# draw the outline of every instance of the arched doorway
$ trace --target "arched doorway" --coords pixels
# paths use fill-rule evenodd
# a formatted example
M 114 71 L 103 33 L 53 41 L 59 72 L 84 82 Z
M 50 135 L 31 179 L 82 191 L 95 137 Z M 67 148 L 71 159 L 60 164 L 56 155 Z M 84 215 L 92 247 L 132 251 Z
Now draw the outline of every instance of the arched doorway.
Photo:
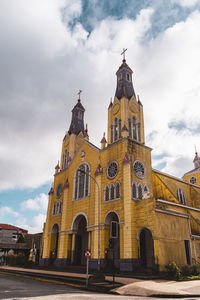
M 110 212 L 106 215 L 105 222 L 105 245 L 107 249 L 105 254 L 105 258 L 108 259 L 119 259 L 120 257 L 120 236 L 119 219 L 118 214 L 113 211 L 111 212 Z M 109 249 L 109 241 L 112 240 L 112 243 L 111 243 L 113 247 L 112 249 Z
M 140 255 L 141 262 L 143 267 L 149 268 L 153 268 L 154 264 L 155 266 L 154 251 L 154 246 L 152 233 L 148 228 L 144 228 L 140 231 L 139 236 Z
M 79 214 L 74 221 L 72 227 L 74 233 L 75 231 L 75 243 L 74 260 L 74 264 L 79 265 L 84 265 L 86 264 L 86 260 L 84 256 L 84 251 L 88 249 L 88 241 L 87 222 L 85 215 Z
M 51 259 L 55 259 L 57 258 L 58 246 L 59 232 L 59 228 L 58 224 L 54 224 L 52 228 L 51 235 L 51 240 L 50 255 Z

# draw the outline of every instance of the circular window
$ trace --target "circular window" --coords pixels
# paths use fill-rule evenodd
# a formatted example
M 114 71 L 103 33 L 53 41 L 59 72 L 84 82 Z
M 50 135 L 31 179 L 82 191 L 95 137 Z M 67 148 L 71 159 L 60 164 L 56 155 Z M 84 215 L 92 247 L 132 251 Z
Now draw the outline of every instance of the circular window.
M 110 162 L 107 168 L 107 174 L 108 178 L 112 179 L 113 178 L 117 175 L 118 170 L 118 166 L 117 162 L 113 161 L 114 162 Z
M 195 184 L 196 182 L 196 177 L 193 176 L 190 178 L 190 182 L 191 184 Z
M 133 168 L 135 173 L 138 178 L 143 179 L 145 176 L 145 166 L 139 161 L 135 161 L 133 165 Z
M 62 192 L 62 184 L 59 184 L 56 189 L 56 197 L 59 198 L 61 196 Z

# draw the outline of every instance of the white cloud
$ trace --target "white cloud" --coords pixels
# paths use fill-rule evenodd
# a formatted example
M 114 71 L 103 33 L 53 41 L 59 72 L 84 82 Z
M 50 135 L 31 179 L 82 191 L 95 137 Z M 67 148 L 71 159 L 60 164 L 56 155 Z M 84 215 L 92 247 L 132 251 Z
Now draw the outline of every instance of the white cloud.
M 200 0 L 171 0 L 172 3 L 176 3 L 184 7 L 191 7 L 197 4 L 200 4 Z
M 42 232 L 43 228 L 43 225 L 46 220 L 46 215 L 41 213 L 37 214 L 39 215 L 34 216 L 31 220 L 27 220 L 27 218 L 22 216 L 15 222 L 15 226 L 17 226 L 24 229 L 28 230 L 28 233 L 33 233 L 31 234 Z
M 18 212 L 13 210 L 12 208 L 7 206 L 4 206 L 0 208 L 0 217 L 3 218 L 8 215 L 10 216 L 17 217 L 19 216 L 19 213 Z
M 21 209 L 24 210 L 41 211 L 46 212 L 47 208 L 48 200 L 48 196 L 46 194 L 42 193 L 41 194 L 33 199 L 29 199 L 21 203 Z

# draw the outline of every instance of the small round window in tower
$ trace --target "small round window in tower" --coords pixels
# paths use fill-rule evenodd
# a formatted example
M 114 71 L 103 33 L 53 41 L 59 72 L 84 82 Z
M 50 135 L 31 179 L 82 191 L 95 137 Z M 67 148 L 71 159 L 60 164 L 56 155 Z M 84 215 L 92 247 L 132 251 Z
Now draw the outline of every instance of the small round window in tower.
M 190 183 L 193 184 L 195 184 L 197 180 L 196 181 L 196 177 L 192 176 L 190 179 Z
M 111 161 L 113 162 L 110 162 L 107 168 L 107 177 L 111 179 L 115 177 L 117 175 L 118 171 L 118 165 L 116 161 Z
M 138 178 L 143 179 L 145 176 L 145 167 L 143 163 L 137 160 L 137 161 L 134 162 L 133 167 L 135 173 Z
M 62 192 L 62 184 L 59 184 L 56 189 L 56 197 L 59 198 L 61 196 Z

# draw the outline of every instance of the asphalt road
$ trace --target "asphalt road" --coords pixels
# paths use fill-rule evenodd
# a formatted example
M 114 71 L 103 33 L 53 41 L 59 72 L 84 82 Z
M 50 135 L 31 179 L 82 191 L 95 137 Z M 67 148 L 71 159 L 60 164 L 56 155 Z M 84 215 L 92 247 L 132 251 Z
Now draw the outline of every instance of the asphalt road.
M 29 297 L 44 296 L 60 294 L 69 294 L 73 293 L 80 294 L 84 292 L 79 289 L 75 288 L 64 285 L 54 284 L 46 282 L 35 280 L 30 279 L 11 275 L 0 274 L 0 299 L 13 299 L 23 297 Z M 85 294 L 88 291 L 84 291 Z
M 162 298 L 131 296 L 124 296 L 116 295 L 100 294 L 84 291 L 74 287 L 41 281 L 23 277 L 19 276 L 2 274 L 0 272 L 0 299 L 4 299 L 15 300 L 19 299 L 38 300 L 100 300 L 144 300 L 142 299 L 151 300 L 157 300 Z M 192 297 L 188 297 L 187 300 L 195 300 L 200 298 Z M 171 300 L 174 298 L 163 298 L 163 300 Z M 186 299 L 185 297 L 181 300 Z

